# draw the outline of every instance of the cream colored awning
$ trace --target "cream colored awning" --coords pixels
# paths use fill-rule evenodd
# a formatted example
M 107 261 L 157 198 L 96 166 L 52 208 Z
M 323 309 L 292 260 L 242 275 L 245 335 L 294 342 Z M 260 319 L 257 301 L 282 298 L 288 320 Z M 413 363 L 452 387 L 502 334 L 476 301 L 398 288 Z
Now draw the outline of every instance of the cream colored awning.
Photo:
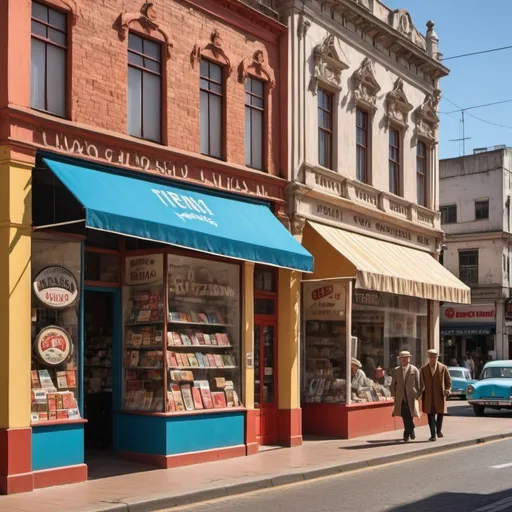
M 429 253 L 309 221 L 304 230 L 303 246 L 313 254 L 315 271 L 306 277 L 314 279 L 324 279 L 344 277 L 354 277 L 356 281 L 356 288 L 417 297 L 438 301 L 467 304 L 471 302 L 470 288 L 465 285 L 432 257 Z

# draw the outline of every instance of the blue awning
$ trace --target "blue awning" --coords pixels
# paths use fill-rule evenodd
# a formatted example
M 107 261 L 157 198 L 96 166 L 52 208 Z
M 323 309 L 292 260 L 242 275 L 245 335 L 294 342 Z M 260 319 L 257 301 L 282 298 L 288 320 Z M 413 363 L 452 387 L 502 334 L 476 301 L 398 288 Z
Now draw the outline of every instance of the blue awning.
M 44 162 L 85 208 L 85 223 L 88 228 L 111 232 L 238 259 L 308 272 L 313 271 L 313 258 L 278 220 L 267 206 L 170 186 L 156 180 L 152 181 L 134 176 L 129 176 L 44 158 Z

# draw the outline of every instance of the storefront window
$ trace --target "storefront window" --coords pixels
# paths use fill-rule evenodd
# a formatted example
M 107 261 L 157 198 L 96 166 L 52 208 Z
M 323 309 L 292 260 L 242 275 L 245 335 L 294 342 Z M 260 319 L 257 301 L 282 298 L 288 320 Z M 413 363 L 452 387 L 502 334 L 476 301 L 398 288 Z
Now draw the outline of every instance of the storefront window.
M 407 350 L 412 354 L 411 363 L 418 367 L 423 364 L 428 342 L 428 303 L 426 299 L 356 289 L 353 295 L 352 318 L 353 351 L 352 356 L 358 359 L 367 378 L 372 381 L 388 387 L 391 382 L 391 372 L 398 364 L 398 356 L 401 350 Z
M 221 409 L 241 406 L 240 399 L 240 270 L 239 265 L 188 257 L 168 255 L 168 302 L 167 363 L 169 369 L 167 402 L 168 412 L 175 412 L 208 409 Z
M 167 254 L 167 283 L 165 284 L 163 254 L 141 255 L 126 258 L 123 297 L 125 308 L 124 366 L 125 370 L 124 408 L 128 410 L 175 413 L 206 409 L 222 409 L 240 406 L 240 372 L 239 367 L 240 325 L 240 274 L 239 265 Z M 167 295 L 167 312 L 165 308 L 165 295 Z
M 339 281 L 323 281 L 304 284 L 305 352 L 305 377 L 303 387 L 303 402 L 318 403 L 347 403 L 347 380 L 349 380 L 351 403 L 377 402 L 391 400 L 390 388 L 392 371 L 398 364 L 399 351 L 406 350 L 412 353 L 411 363 L 420 367 L 428 346 L 428 300 L 356 289 L 352 295 L 352 330 L 350 339 L 351 363 L 350 374 L 347 379 L 347 344 L 345 311 L 346 297 L 346 284 Z
M 38 424 L 50 421 L 80 419 L 78 387 L 78 367 L 79 327 L 78 318 L 80 291 L 81 242 L 70 242 L 44 237 L 32 239 L 32 313 L 31 336 L 33 346 L 31 372 L 31 424 Z
M 303 289 L 303 296 L 305 327 L 305 378 L 303 388 L 303 401 L 310 403 L 346 403 L 346 320 L 345 315 L 346 293 L 346 284 L 342 282 L 330 281 L 323 281 L 312 283 L 305 283 Z
M 165 314 L 164 307 L 164 269 L 163 254 L 151 254 L 147 255 L 127 257 L 125 261 L 125 274 L 123 290 L 123 302 L 125 327 L 123 364 L 124 372 L 123 409 L 128 410 L 155 412 L 164 412 L 164 354 L 165 350 L 164 341 Z

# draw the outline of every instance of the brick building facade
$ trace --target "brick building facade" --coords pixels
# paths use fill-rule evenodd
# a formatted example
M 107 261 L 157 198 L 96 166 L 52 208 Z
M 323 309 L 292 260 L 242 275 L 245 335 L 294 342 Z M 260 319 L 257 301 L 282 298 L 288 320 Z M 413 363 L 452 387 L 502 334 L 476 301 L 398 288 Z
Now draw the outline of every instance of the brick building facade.
M 86 393 L 99 378 L 102 392 L 110 385 L 113 403 L 107 413 L 115 418 L 94 432 L 108 430 L 114 451 L 164 467 L 255 453 L 264 441 L 290 446 L 302 443 L 298 388 L 298 309 L 300 288 L 299 267 L 279 262 L 279 245 L 285 238 L 293 254 L 295 243 L 304 260 L 311 259 L 275 217 L 286 223 L 287 150 L 286 119 L 287 91 L 287 32 L 271 9 L 234 0 L 180 0 L 171 2 L 134 0 L 0 0 L 0 344 L 5 355 L 0 363 L 0 492 L 9 493 L 87 479 L 84 450 L 93 417 Z M 224 274 L 241 276 L 234 286 L 239 292 L 237 311 L 230 313 L 239 329 L 228 329 L 237 369 L 231 378 L 243 406 L 215 414 L 173 414 L 167 388 L 148 390 L 145 368 L 128 377 L 121 355 L 127 343 L 120 316 L 125 304 L 125 267 L 131 243 L 137 255 L 163 253 L 164 286 L 175 258 L 195 262 L 194 250 L 202 251 L 202 278 L 215 279 L 205 266 L 225 265 Z M 183 241 L 177 250 L 153 245 L 172 235 L 172 228 L 161 230 L 162 238 L 147 236 L 145 242 L 128 242 L 138 220 L 94 237 L 86 199 L 74 192 L 63 177 L 74 172 L 77 180 L 108 175 L 116 184 L 111 189 L 112 205 L 128 202 L 122 180 L 141 180 L 141 202 L 145 190 L 158 195 L 157 207 L 190 209 L 187 219 L 206 220 L 199 210 L 213 214 L 203 201 L 231 201 L 230 229 L 241 223 L 237 208 L 256 208 L 247 213 L 239 236 L 248 238 L 245 248 L 257 246 L 258 232 L 248 234 L 268 206 L 273 214 L 265 222 L 265 229 L 275 246 L 256 251 L 262 258 L 229 252 L 233 245 L 220 243 L 217 251 Z M 71 266 L 65 246 L 78 256 L 75 276 L 80 290 L 74 323 L 68 330 L 73 348 L 65 365 L 48 370 L 53 385 L 43 390 L 42 357 L 33 344 L 41 336 L 41 306 L 32 293 L 36 266 L 49 253 L 55 259 L 41 262 L 52 269 Z M 102 316 L 113 307 L 114 323 L 109 336 L 94 337 L 102 351 L 91 358 L 86 332 L 88 302 L 96 302 Z M 59 369 L 75 373 L 75 410 L 49 406 L 59 402 L 55 372 Z M 152 414 L 127 414 L 127 379 L 139 379 Z M 170 292 L 152 293 L 159 310 L 170 310 Z M 94 274 L 94 261 L 113 261 L 114 272 Z M 81 366 L 110 367 L 110 377 L 98 376 Z M 153 333 L 153 343 L 172 329 L 170 324 Z M 166 192 L 167 204 L 149 184 L 158 183 Z M 162 345 L 163 368 L 170 367 L 166 343 Z M 142 208 L 135 201 L 132 210 L 148 216 L 151 208 Z M 43 313 L 56 322 L 61 318 L 51 308 Z M 257 300 L 272 310 L 256 311 Z M 42 391 L 44 403 L 37 403 Z

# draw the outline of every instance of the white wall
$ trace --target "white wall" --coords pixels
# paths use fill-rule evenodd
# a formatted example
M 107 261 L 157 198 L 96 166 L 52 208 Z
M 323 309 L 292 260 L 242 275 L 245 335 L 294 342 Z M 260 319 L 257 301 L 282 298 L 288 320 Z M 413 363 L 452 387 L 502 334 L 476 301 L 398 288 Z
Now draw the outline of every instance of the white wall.
M 373 187 L 382 191 L 389 191 L 388 157 L 389 153 L 389 135 L 386 125 L 386 95 L 392 91 L 396 80 L 400 77 L 404 79 L 404 91 L 409 102 L 413 107 L 409 115 L 409 128 L 403 131 L 402 150 L 403 198 L 412 203 L 417 203 L 416 176 L 416 141 L 414 137 L 415 124 L 413 117 L 413 110 L 423 104 L 427 92 L 432 92 L 433 88 L 417 77 L 417 81 L 410 79 L 402 72 L 403 66 L 391 65 L 383 59 L 382 52 L 371 53 L 363 43 L 345 30 L 337 33 L 336 47 L 341 59 L 350 67 L 342 72 L 341 92 L 335 95 L 335 159 L 333 170 L 343 176 L 356 180 L 356 118 L 353 97 L 351 77 L 366 57 L 370 57 L 374 64 L 375 77 L 381 88 L 377 96 L 377 108 L 371 126 L 371 170 Z M 298 27 L 300 14 L 295 14 L 290 38 L 292 47 L 290 58 L 291 72 L 293 129 L 292 146 L 295 150 L 293 158 L 292 168 L 296 177 L 302 162 L 312 165 L 318 165 L 318 98 L 310 89 L 311 78 L 314 72 L 314 60 L 313 51 L 316 46 L 321 44 L 332 31 L 317 21 L 312 20 L 304 40 L 296 39 L 294 27 Z M 431 209 L 438 209 L 437 188 L 435 184 L 437 177 L 437 153 L 433 145 L 430 160 L 430 179 L 429 192 Z M 301 136 L 300 129 L 301 110 L 304 112 L 304 154 L 300 155 Z M 306 60 L 305 73 L 301 73 L 301 58 Z

